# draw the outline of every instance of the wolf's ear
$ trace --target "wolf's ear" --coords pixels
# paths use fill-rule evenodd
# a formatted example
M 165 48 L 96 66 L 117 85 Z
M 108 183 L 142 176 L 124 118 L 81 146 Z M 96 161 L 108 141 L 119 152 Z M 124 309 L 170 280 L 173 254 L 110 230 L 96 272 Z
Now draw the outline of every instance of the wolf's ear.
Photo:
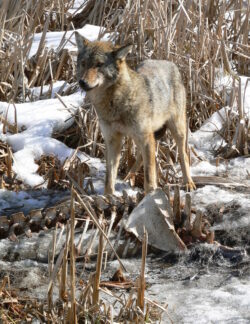
M 90 41 L 88 40 L 79 33 L 80 32 L 75 32 L 75 36 L 76 42 L 78 49 L 79 50 L 83 50 L 89 45 Z
M 128 53 L 132 51 L 132 47 L 134 47 L 130 44 L 131 45 L 126 45 L 121 47 L 113 52 L 116 59 L 123 60 L 125 59 L 128 54 Z

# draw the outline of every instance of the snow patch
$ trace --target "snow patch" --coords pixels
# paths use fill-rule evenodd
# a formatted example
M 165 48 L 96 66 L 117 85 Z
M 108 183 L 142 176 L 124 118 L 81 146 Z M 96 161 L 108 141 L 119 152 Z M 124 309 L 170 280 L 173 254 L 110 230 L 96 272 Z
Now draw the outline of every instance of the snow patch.
M 77 50 L 75 38 L 75 31 L 69 30 L 71 31 L 63 32 L 65 31 L 57 32 L 47 32 L 46 35 L 45 41 L 46 47 L 50 49 L 53 48 L 54 50 L 58 48 L 59 46 L 64 45 L 63 47 L 68 50 L 72 52 L 76 52 Z M 101 30 L 101 27 L 93 25 L 86 24 L 83 28 L 75 30 L 78 32 L 83 36 L 92 41 L 96 40 Z M 34 37 L 33 41 L 29 55 L 29 57 L 31 57 L 37 53 L 42 35 L 42 33 L 36 33 Z M 102 39 L 103 40 L 108 40 L 110 35 L 106 34 Z M 64 36 L 64 40 L 62 44 L 62 42 Z
M 58 93 L 61 89 L 61 91 L 65 91 L 69 88 L 69 84 L 66 82 L 62 80 L 60 80 L 53 83 L 52 92 L 51 89 L 51 85 L 44 85 L 43 87 L 39 86 L 40 87 L 34 87 L 30 89 L 31 91 L 31 95 L 34 100 L 38 100 L 40 97 L 45 96 L 48 98 L 49 92 L 50 90 L 51 92 L 51 97 L 49 98 L 56 98 L 56 93 Z
M 44 182 L 43 178 L 35 173 L 38 167 L 34 160 L 39 158 L 44 154 L 48 155 L 53 154 L 57 156 L 62 163 L 68 157 L 72 155 L 74 151 L 55 139 L 51 138 L 53 131 L 62 131 L 70 126 L 73 122 L 72 114 L 74 114 L 83 101 L 83 95 L 79 92 L 62 98 L 69 109 L 66 109 L 58 99 L 50 99 L 28 103 L 16 104 L 16 110 L 18 127 L 22 132 L 15 134 L 0 134 L 0 138 L 10 144 L 14 152 L 14 162 L 13 169 L 21 180 L 26 184 L 33 187 L 41 184 Z M 14 123 L 14 116 L 15 112 L 14 108 L 10 105 L 7 116 L 8 122 Z M 0 103 L 0 112 L 6 115 L 8 107 L 7 103 Z M 85 160 L 89 157 L 81 155 Z

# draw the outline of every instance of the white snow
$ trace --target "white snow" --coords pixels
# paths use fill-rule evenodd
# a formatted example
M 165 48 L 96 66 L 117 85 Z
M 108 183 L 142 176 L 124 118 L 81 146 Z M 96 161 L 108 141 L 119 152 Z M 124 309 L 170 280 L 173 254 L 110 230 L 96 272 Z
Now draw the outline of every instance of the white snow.
M 58 81 L 53 84 L 52 99 L 43 100 L 19 104 L 16 104 L 17 121 L 19 132 L 18 134 L 2 134 L 3 125 L 0 126 L 0 139 L 8 142 L 11 146 L 14 152 L 14 162 L 13 169 L 24 183 L 32 187 L 40 185 L 44 182 L 43 178 L 36 173 L 38 166 L 35 162 L 35 159 L 39 159 L 43 153 L 47 155 L 52 154 L 56 155 L 62 162 L 73 154 L 73 150 L 55 139 L 51 138 L 52 133 L 59 130 L 62 132 L 66 129 L 73 123 L 74 119 L 70 118 L 76 111 L 83 102 L 85 93 L 77 92 L 69 96 L 64 96 L 63 101 L 68 108 L 67 110 L 58 99 L 54 99 L 56 91 L 59 91 L 65 82 L 63 81 Z M 65 48 L 76 51 L 74 31 L 69 31 L 65 34 L 64 32 L 47 32 L 46 37 L 46 46 L 56 49 L 60 44 L 63 37 L 65 36 L 66 43 Z M 100 26 L 86 25 L 77 31 L 90 40 L 96 40 L 100 31 Z M 13 124 L 15 120 L 15 113 L 14 106 L 4 102 L 0 102 L 0 113 L 7 117 L 8 122 Z M 42 34 L 43 33 L 36 33 L 34 38 L 30 53 L 30 56 L 36 54 Z M 81 154 L 82 159 L 91 161 L 92 168 L 99 168 L 103 170 L 103 164 L 97 159 L 90 159 L 87 155 Z M 36 97 L 40 96 L 41 87 L 37 87 L 32 89 L 34 96 Z M 43 94 L 50 90 L 50 86 L 46 84 L 43 88 Z M 107 39 L 108 35 L 103 38 Z
M 242 98 L 243 110 L 245 114 L 246 114 L 249 119 L 250 117 L 250 77 L 242 76 L 241 79 L 241 90 Z
M 220 68 L 215 68 L 215 75 L 214 86 L 215 90 L 219 92 L 225 89 L 230 91 L 232 86 L 233 80 L 230 74 L 225 74 L 222 67 Z
M 75 0 L 72 8 L 69 9 L 67 13 L 68 13 L 73 16 L 79 12 L 80 12 L 81 9 L 85 7 L 84 6 L 88 3 L 87 2 L 86 0 Z
M 62 98 L 69 109 L 67 110 L 58 99 L 50 99 L 27 103 L 16 104 L 17 121 L 20 132 L 16 134 L 0 134 L 0 139 L 7 141 L 11 146 L 14 152 L 14 162 L 13 169 L 24 183 L 30 186 L 36 186 L 44 182 L 43 178 L 35 173 L 38 167 L 35 163 L 35 159 L 39 159 L 42 154 L 55 154 L 62 162 L 74 152 L 62 143 L 51 137 L 53 131 L 61 130 L 62 131 L 72 124 L 74 119 L 70 118 L 76 111 L 83 101 L 83 95 L 79 92 L 76 93 Z M 7 118 L 10 123 L 14 123 L 14 115 L 15 111 L 13 106 L 9 106 Z M 0 113 L 6 115 L 7 107 L 6 103 L 0 103 Z
M 44 154 L 54 154 L 63 162 L 66 158 L 71 156 L 74 151 L 50 136 L 55 131 L 64 131 L 73 121 L 72 116 L 83 102 L 85 93 L 77 92 L 69 96 L 64 96 L 63 100 L 69 109 L 65 108 L 59 100 L 55 98 L 55 93 L 60 90 L 65 81 L 59 81 L 53 84 L 53 90 L 50 99 L 20 104 L 16 104 L 19 134 L 3 133 L 3 126 L 0 124 L 0 139 L 8 142 L 12 147 L 14 154 L 14 163 L 13 168 L 19 178 L 26 184 L 32 187 L 42 184 L 45 180 L 36 173 L 38 166 L 34 161 Z M 158 299 L 168 301 L 170 313 L 179 314 L 176 322 L 187 323 L 220 323 L 233 322 L 247 323 L 239 318 L 248 311 L 250 306 L 250 286 L 248 282 L 241 282 L 236 279 L 232 279 L 217 289 L 194 287 L 184 289 L 177 283 L 154 284 L 147 290 L 151 296 L 156 294 Z M 202 127 L 190 136 L 189 142 L 204 160 L 195 162 L 191 168 L 192 175 L 226 175 L 231 178 L 244 181 L 249 178 L 250 168 L 250 158 L 239 157 L 231 160 L 227 163 L 222 162 L 216 167 L 213 150 L 226 143 L 218 133 L 222 128 L 226 120 L 229 107 L 225 107 L 215 113 L 204 123 Z M 209 204 L 226 203 L 236 200 L 242 208 L 250 210 L 250 200 L 246 194 L 232 192 L 213 186 L 204 186 L 191 193 L 193 204 L 202 209 Z M 28 207 L 35 208 L 44 207 L 51 197 L 43 195 L 35 196 L 26 192 L 17 193 L 0 189 L 0 216 L 3 210 Z M 76 53 L 74 30 L 66 32 L 47 32 L 46 37 L 46 46 L 57 50 L 65 35 L 64 47 Z M 105 165 L 102 161 L 81 154 L 80 157 L 95 169 L 93 180 L 94 186 L 97 193 L 103 193 Z M 216 224 L 213 229 L 245 227 L 250 225 L 250 217 L 245 215 L 236 220 L 230 217 L 221 224 Z M 250 117 L 250 83 L 249 78 L 241 76 L 242 85 L 241 92 L 244 112 Z M 90 40 L 96 40 L 100 31 L 99 26 L 86 25 L 77 31 Z M 6 115 L 9 123 L 14 123 L 15 110 L 13 106 L 5 102 L 0 102 L 0 114 Z M 231 85 L 231 78 L 223 75 L 219 70 L 215 86 L 218 91 Z M 117 180 L 116 186 L 117 194 L 121 194 L 122 190 L 126 189 L 130 195 L 137 193 L 121 180 Z M 36 54 L 43 33 L 35 34 L 30 53 L 30 57 Z M 71 14 L 75 13 L 84 0 L 77 0 L 71 10 Z M 32 90 L 35 98 L 39 98 L 41 89 L 37 87 Z M 50 86 L 44 85 L 43 94 L 49 91 Z M 108 34 L 103 38 L 108 40 Z M 239 113 L 235 109 L 235 114 Z
M 225 175 L 233 179 L 244 180 L 249 180 L 250 166 L 250 157 L 240 157 L 230 160 L 229 162 L 221 160 L 218 166 L 216 166 L 214 155 L 215 150 L 226 145 L 226 143 L 219 133 L 226 122 L 228 113 L 230 109 L 227 105 L 218 111 L 214 112 L 210 118 L 204 122 L 200 129 L 195 132 L 190 134 L 189 139 L 189 144 L 194 147 L 199 156 L 205 160 L 203 161 L 196 161 L 191 167 L 191 175 L 215 175 L 220 176 Z M 241 79 L 241 90 L 243 110 L 248 119 L 250 118 L 250 80 L 248 83 L 249 78 L 242 76 Z M 237 107 L 235 104 L 231 112 L 238 115 Z M 222 78 L 224 81 L 227 77 Z
M 196 149 L 200 150 L 203 154 L 204 156 L 204 152 L 208 153 L 213 149 L 215 149 L 224 144 L 225 145 L 226 144 L 222 138 L 218 133 L 222 128 L 224 124 L 226 121 L 226 111 L 229 107 L 225 107 L 216 112 L 202 125 L 200 129 L 190 135 L 189 143 L 194 145 Z
M 226 171 L 226 167 L 224 164 L 220 164 L 217 168 L 216 165 L 212 165 L 210 162 L 206 161 L 200 161 L 202 162 L 198 162 L 195 166 L 191 168 L 191 175 L 194 176 L 207 176 L 218 175 L 221 173 Z
M 41 86 L 37 87 L 33 87 L 31 90 L 31 95 L 33 99 L 33 101 L 36 100 L 38 100 L 40 96 L 44 96 L 48 98 L 48 95 L 51 90 L 51 97 L 49 98 L 55 98 L 57 93 L 60 91 L 65 91 L 68 89 L 69 85 L 67 82 L 60 80 L 53 83 L 52 92 L 51 89 L 51 85 L 44 85 L 42 88 Z
M 199 207 L 205 206 L 209 204 L 213 204 L 222 202 L 227 203 L 234 200 L 238 202 L 241 205 L 246 207 L 246 209 L 250 208 L 250 199 L 249 199 L 244 195 L 246 194 L 240 193 L 231 192 L 228 190 L 222 189 L 216 186 L 211 185 L 207 185 L 201 188 L 200 188 L 195 191 L 191 192 L 192 200 L 193 203 Z
M 64 45 L 64 48 L 69 50 L 73 52 L 77 51 L 75 38 L 74 31 L 71 30 L 66 32 L 62 31 L 58 32 L 47 32 L 45 40 L 46 44 L 46 47 L 56 49 L 60 46 L 58 45 Z M 87 24 L 82 28 L 77 30 L 81 35 L 85 37 L 91 41 L 93 41 L 97 39 L 101 29 L 101 27 Z M 29 56 L 30 57 L 36 54 L 37 52 L 42 35 L 42 33 L 35 33 Z M 108 40 L 109 36 L 109 34 L 105 34 L 105 36 L 101 39 L 104 40 Z M 64 39 L 63 44 L 61 44 L 63 38 L 64 36 Z

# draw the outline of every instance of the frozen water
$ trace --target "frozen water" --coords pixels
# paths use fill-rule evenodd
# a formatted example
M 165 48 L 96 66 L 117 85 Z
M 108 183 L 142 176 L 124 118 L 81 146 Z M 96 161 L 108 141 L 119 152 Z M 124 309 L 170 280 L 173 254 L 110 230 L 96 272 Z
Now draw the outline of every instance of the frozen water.
M 47 189 L 37 190 L 23 191 L 15 192 L 4 189 L 0 189 L 0 215 L 9 215 L 18 211 L 22 211 L 26 214 L 32 209 L 43 208 L 47 207 L 52 206 L 58 201 L 64 197 L 70 194 L 66 191 L 48 190 Z

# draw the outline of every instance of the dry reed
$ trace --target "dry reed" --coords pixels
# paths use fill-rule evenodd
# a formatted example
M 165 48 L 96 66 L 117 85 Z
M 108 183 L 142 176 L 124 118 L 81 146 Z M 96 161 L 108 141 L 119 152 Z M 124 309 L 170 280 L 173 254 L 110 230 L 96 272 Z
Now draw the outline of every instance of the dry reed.
M 32 86 L 39 86 L 50 85 L 49 97 L 53 87 L 53 82 L 60 79 L 69 82 L 72 86 L 64 94 L 74 91 L 75 59 L 64 47 L 64 39 L 56 50 L 47 49 L 45 45 L 45 36 L 49 30 L 66 30 L 83 26 L 86 22 L 103 26 L 100 36 L 105 32 L 111 32 L 113 41 L 118 44 L 133 43 L 133 54 L 128 58 L 132 67 L 145 58 L 166 59 L 176 62 L 181 72 L 187 89 L 187 108 L 189 127 L 193 130 L 197 130 L 212 113 L 227 105 L 231 107 L 225 125 L 221 134 L 228 145 L 217 152 L 225 158 L 249 154 L 249 116 L 244 113 L 244 103 L 241 99 L 241 86 L 237 74 L 249 75 L 249 53 L 248 34 L 249 4 L 241 0 L 224 2 L 219 0 L 203 2 L 199 1 L 150 1 L 146 0 L 130 1 L 117 0 L 111 1 L 85 1 L 76 14 L 69 14 L 68 10 L 73 6 L 74 1 L 13 1 L 1 0 L 0 5 L 1 9 L 0 22 L 1 29 L 0 40 L 0 99 L 10 102 L 17 101 L 32 100 Z M 78 113 L 74 127 L 65 134 L 55 134 L 56 137 L 72 147 L 83 146 L 82 150 L 94 157 L 104 157 L 104 146 L 94 109 L 87 104 Z M 175 144 L 167 134 L 161 141 L 157 152 L 159 186 L 168 183 L 178 183 L 177 171 L 175 165 L 177 153 Z M 135 160 L 136 150 L 132 141 L 126 139 L 121 161 L 120 175 L 126 177 Z M 43 34 L 36 55 L 30 58 L 29 53 L 34 33 L 41 30 Z M 232 80 L 231 86 L 219 87 L 217 80 L 222 75 L 229 75 Z M 142 186 L 143 181 L 142 171 L 129 178 L 132 185 Z M 18 125 L 9 125 L 8 130 L 13 129 Z M 195 160 L 195 154 L 191 154 Z
M 45 36 L 49 31 L 64 30 L 81 27 L 88 23 L 99 25 L 103 27 L 100 37 L 104 32 L 111 32 L 113 41 L 117 44 L 133 43 L 133 52 L 129 59 L 129 64 L 133 67 L 144 58 L 167 59 L 176 63 L 181 71 L 187 91 L 187 110 L 190 130 L 197 130 L 210 115 L 224 106 L 229 105 L 228 118 L 221 133 L 228 145 L 218 152 L 225 158 L 231 158 L 237 155 L 249 155 L 250 144 L 249 125 L 249 117 L 244 111 L 244 101 L 241 96 L 242 87 L 238 74 L 250 75 L 249 67 L 250 63 L 248 38 L 250 6 L 248 2 L 242 0 L 228 1 L 212 0 L 206 1 L 152 0 L 123 1 L 125 0 L 101 1 L 86 0 L 75 16 L 67 12 L 73 6 L 74 0 L 34 1 L 0 0 L 0 100 L 12 103 L 33 100 L 31 91 L 34 86 L 50 85 L 49 98 L 55 80 L 68 81 L 72 85 L 66 93 L 61 92 L 58 97 L 75 90 L 75 59 L 64 47 L 64 39 L 56 50 L 46 49 Z M 113 313 L 114 304 L 107 309 L 99 294 L 101 292 L 113 297 L 121 306 L 120 312 L 114 320 L 121 321 L 144 321 L 146 316 L 143 312 L 145 301 L 165 311 L 162 307 L 143 298 L 145 286 L 144 275 L 146 255 L 146 244 L 144 244 L 142 269 L 137 295 L 132 292 L 124 302 L 113 293 L 100 286 L 103 252 L 99 250 L 96 275 L 90 277 L 81 290 L 80 299 L 76 298 L 75 288 L 80 285 L 75 276 L 75 261 L 74 228 L 76 224 L 74 209 L 75 201 L 80 204 L 97 228 L 95 233 L 100 235 L 100 246 L 111 246 L 111 259 L 115 256 L 124 267 L 109 239 L 109 230 L 99 220 L 80 195 L 83 178 L 65 172 L 75 188 L 72 192 L 71 224 L 67 226 L 67 237 L 65 245 L 51 269 L 47 307 L 34 307 L 32 311 L 36 318 L 52 322 L 63 318 L 69 322 L 76 322 L 76 318 L 86 321 L 112 322 L 115 317 Z M 95 157 L 104 157 L 104 146 L 94 109 L 86 104 L 75 117 L 75 125 L 66 133 L 53 135 L 75 149 L 80 145 L 85 152 Z M 167 134 L 157 147 L 159 182 L 163 187 L 167 183 L 178 183 L 178 179 L 175 164 L 178 155 L 175 144 Z M 0 287 L 0 294 L 6 300 L 10 300 L 11 315 L 16 316 L 14 304 L 19 306 L 18 312 L 26 319 L 30 319 L 31 314 L 23 301 L 19 302 L 8 286 L 5 278 Z M 120 174 L 126 176 L 135 160 L 136 150 L 132 141 L 126 140 L 122 154 Z M 191 203 L 187 194 L 185 209 L 187 217 L 186 226 L 195 238 L 201 235 L 201 215 L 198 211 L 192 230 L 190 225 Z M 181 227 L 181 212 L 179 187 L 175 187 L 174 204 L 175 223 Z M 42 37 L 36 54 L 31 58 L 29 54 L 34 34 L 42 31 Z M 53 302 L 52 292 L 58 276 L 61 297 L 62 309 Z M 12 178 L 11 161 L 11 153 L 4 151 L 4 165 L 0 167 Z M 219 87 L 217 81 L 220 75 L 228 75 L 232 81 L 228 87 Z M 8 124 L 6 116 L 0 116 L 6 131 L 18 132 L 17 122 L 13 125 Z M 130 176 L 131 184 L 138 185 L 142 184 L 142 171 Z M 15 321 L 5 311 L 3 321 Z M 70 252 L 70 276 L 67 271 L 69 250 Z M 53 248 L 57 242 L 54 236 Z M 193 150 L 193 158 L 198 158 Z M 128 209 L 124 209 L 124 215 L 128 213 Z M 118 238 L 123 229 L 121 225 Z M 170 195 L 168 186 L 166 194 Z M 78 174 L 80 170 L 77 165 Z

